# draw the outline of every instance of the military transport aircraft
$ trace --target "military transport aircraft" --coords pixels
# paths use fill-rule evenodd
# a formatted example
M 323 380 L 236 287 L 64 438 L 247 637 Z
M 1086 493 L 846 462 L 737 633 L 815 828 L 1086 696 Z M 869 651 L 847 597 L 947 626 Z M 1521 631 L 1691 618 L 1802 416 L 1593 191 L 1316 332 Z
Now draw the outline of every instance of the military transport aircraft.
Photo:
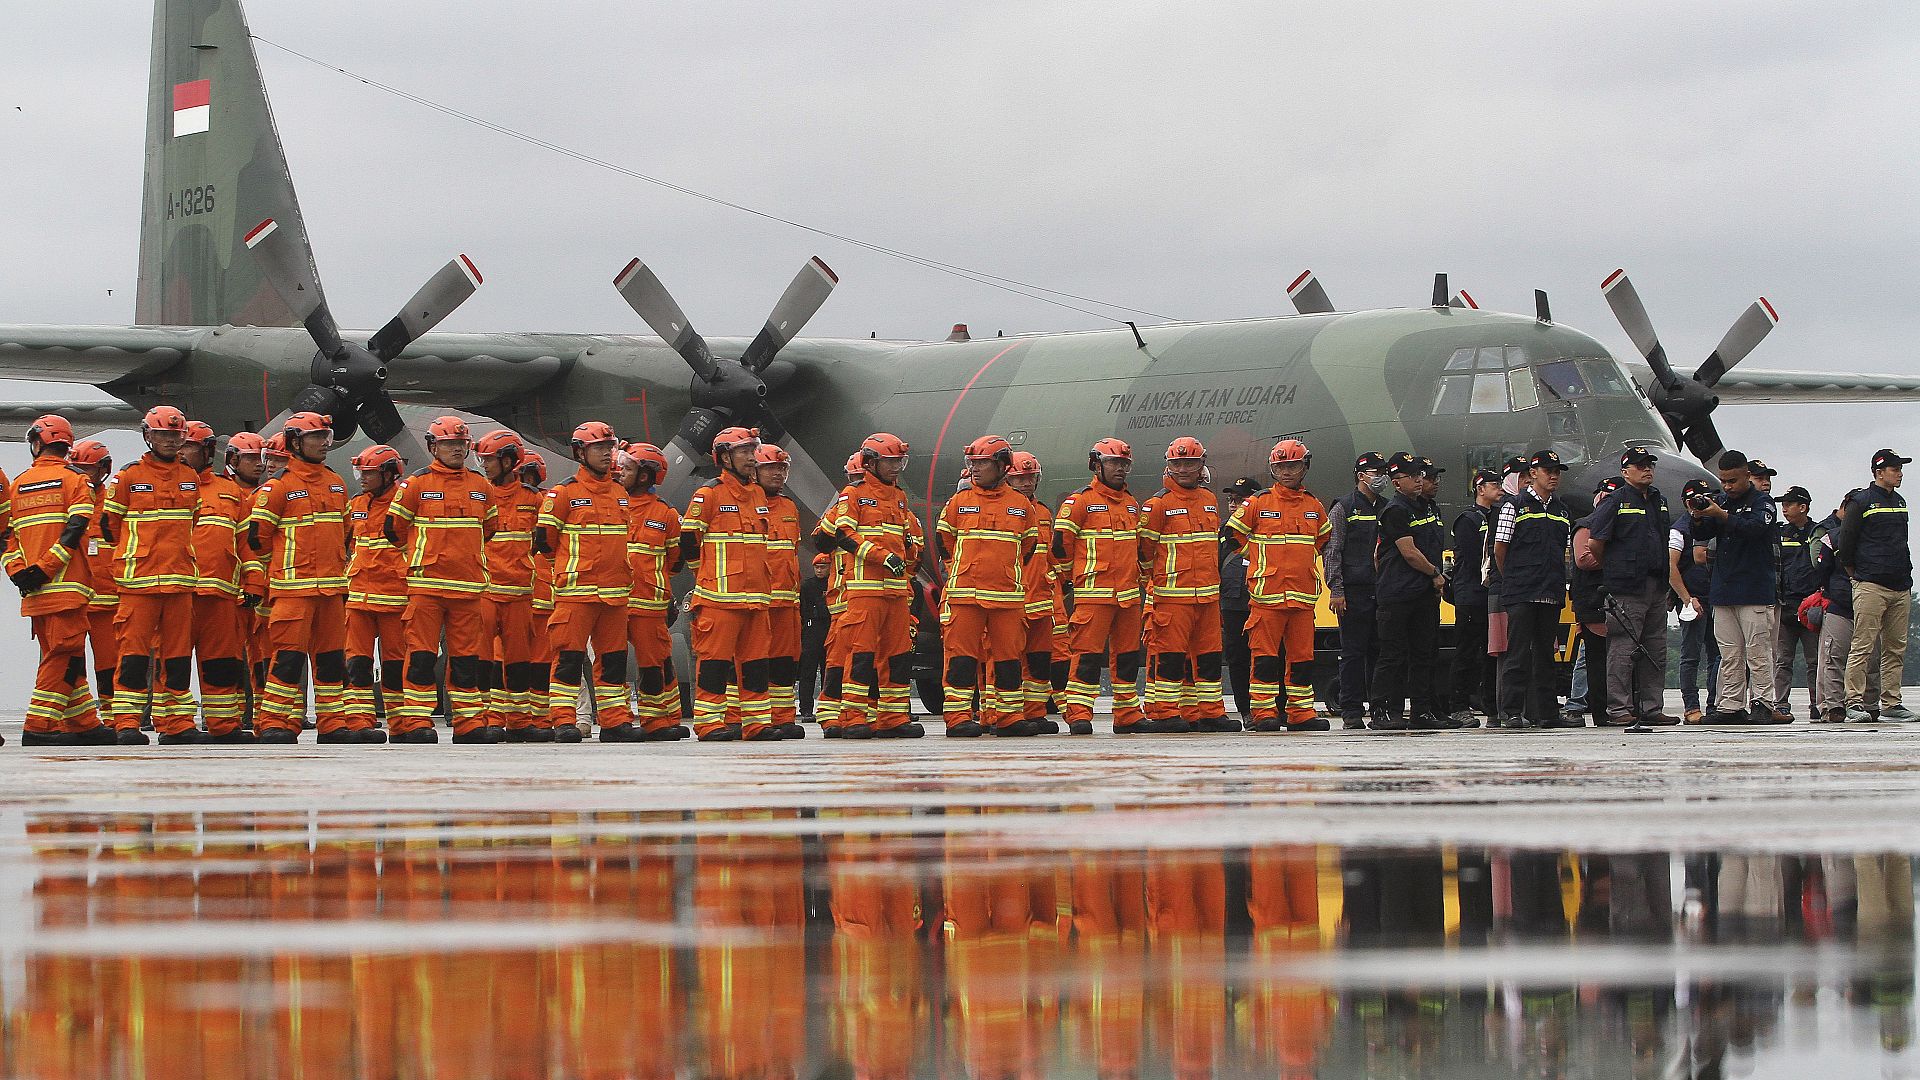
M 1331 498 L 1348 485 L 1344 465 L 1358 450 L 1411 448 L 1449 466 L 1453 500 L 1465 496 L 1465 471 L 1548 445 L 1574 465 L 1580 490 L 1609 473 L 1622 446 L 1645 445 L 1706 458 L 1721 446 L 1711 416 L 1720 402 L 1881 400 L 1920 397 L 1920 379 L 1735 369 L 1777 319 L 1765 300 L 1754 303 L 1696 372 L 1673 367 L 1623 272 L 1605 279 L 1606 296 L 1652 371 L 1636 382 L 1596 339 L 1552 320 L 1543 294 L 1531 316 L 1490 312 L 1450 299 L 1442 276 L 1427 307 L 1338 312 L 1311 273 L 1288 288 L 1298 315 L 970 340 L 963 331 L 933 342 L 796 338 L 836 284 L 825 262 L 809 260 L 754 338 L 703 338 L 649 268 L 637 259 L 615 275 L 615 289 L 655 335 L 436 333 L 431 329 L 482 284 L 481 271 L 462 256 L 449 262 L 377 332 L 343 332 L 326 302 L 238 0 L 159 0 L 154 22 L 138 296 L 133 326 L 0 325 L 0 378 L 93 384 L 129 407 L 20 402 L 0 414 L 15 421 L 56 406 L 97 427 L 128 426 L 151 404 L 169 402 L 225 431 L 261 428 L 290 407 L 332 414 L 339 434 L 407 443 L 402 406 L 455 409 L 492 418 L 561 453 L 575 423 L 605 419 L 624 435 L 669 446 L 677 465 L 670 498 L 684 498 L 714 431 L 730 422 L 757 425 L 793 452 L 795 495 L 817 511 L 837 486 L 816 461 L 836 466 L 868 431 L 893 430 L 913 445 L 909 486 L 930 516 L 957 481 L 965 442 L 991 431 L 1038 455 L 1050 470 L 1042 494 L 1049 502 L 1083 482 L 1077 465 L 1096 438 L 1120 436 L 1149 461 L 1175 435 L 1196 435 L 1210 446 L 1215 476 L 1264 475 L 1265 453 L 1278 436 L 1304 434 L 1321 462 L 1315 486 Z

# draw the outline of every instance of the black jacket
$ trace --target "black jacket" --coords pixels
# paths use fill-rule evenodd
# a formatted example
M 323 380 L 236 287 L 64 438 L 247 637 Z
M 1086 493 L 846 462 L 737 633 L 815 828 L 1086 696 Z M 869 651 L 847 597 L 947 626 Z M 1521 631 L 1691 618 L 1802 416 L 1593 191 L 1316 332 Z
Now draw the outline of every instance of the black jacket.
M 1487 604 L 1487 593 L 1483 573 L 1486 538 L 1491 528 L 1490 510 L 1475 503 L 1457 516 L 1452 526 L 1452 549 L 1454 553 L 1454 565 L 1452 577 L 1453 603 L 1457 606 L 1477 607 Z
M 1896 491 L 1888 491 L 1870 484 L 1854 498 L 1839 537 L 1839 551 L 1842 564 L 1850 568 L 1854 580 L 1868 582 L 1891 590 L 1906 591 L 1913 587 L 1908 511 L 1903 497 Z
M 1774 563 L 1775 507 L 1772 498 L 1754 488 L 1737 500 L 1723 491 L 1713 498 L 1729 512 L 1725 520 L 1709 517 L 1694 519 L 1697 539 L 1716 538 L 1711 585 L 1712 603 L 1716 606 L 1764 606 L 1776 603 Z

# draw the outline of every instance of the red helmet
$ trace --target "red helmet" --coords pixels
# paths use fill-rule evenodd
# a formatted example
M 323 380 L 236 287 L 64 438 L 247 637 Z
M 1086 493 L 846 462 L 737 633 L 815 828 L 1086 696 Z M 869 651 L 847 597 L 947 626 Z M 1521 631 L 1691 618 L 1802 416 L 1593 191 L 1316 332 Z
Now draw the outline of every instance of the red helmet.
M 1042 472 L 1039 459 L 1031 453 L 1023 451 L 1014 451 L 1011 456 L 1011 463 L 1008 471 L 1010 476 L 1032 476 L 1039 477 Z
M 1303 441 L 1295 439 L 1287 439 L 1279 442 L 1269 454 L 1269 465 L 1297 462 L 1311 463 L 1311 452 Z
M 380 444 L 365 448 L 351 459 L 351 466 L 358 472 L 372 471 L 385 467 L 391 467 L 398 473 L 404 466 L 404 462 L 400 454 L 391 446 Z
M 716 464 L 721 464 L 724 456 L 733 449 L 749 445 L 759 446 L 759 433 L 757 429 L 736 426 L 724 429 L 715 436 L 712 446 L 712 456 Z
M 76 465 L 98 465 L 111 466 L 111 451 L 105 444 L 98 440 L 89 439 L 73 444 L 70 450 L 68 459 L 69 463 Z
M 792 460 L 787 451 L 775 444 L 762 444 L 755 450 L 755 465 L 786 464 L 790 465 Z
M 70 423 L 63 417 L 53 414 L 46 414 L 36 419 L 27 432 L 29 440 L 37 441 L 43 446 L 59 444 L 71 447 L 76 440 Z
M 1122 440 L 1109 437 L 1098 441 L 1090 448 L 1088 463 L 1089 470 L 1098 470 L 1100 460 L 1107 459 L 1132 460 L 1132 452 L 1130 446 Z
M 528 449 L 518 468 L 523 475 L 528 472 L 533 472 L 536 477 L 536 486 L 545 483 L 547 478 L 547 467 L 543 456 L 536 450 Z
M 1013 451 L 1010 443 L 1003 437 L 996 435 L 987 435 L 976 439 L 965 447 L 963 454 L 968 460 L 991 459 L 999 459 L 1003 465 L 1009 465 Z
M 425 434 L 425 442 L 430 449 L 437 440 L 472 441 L 471 432 L 465 422 L 454 416 L 440 416 L 430 423 Z
M 143 435 L 155 431 L 173 431 L 185 433 L 188 427 L 188 421 L 184 413 L 176 407 L 166 405 L 152 407 L 143 417 L 141 427 Z
M 862 442 L 859 456 L 864 459 L 891 458 L 907 457 L 910 445 L 904 440 L 887 432 L 878 432 L 869 436 Z
M 284 460 L 291 458 L 287 447 L 287 440 L 286 433 L 284 430 L 263 441 L 262 452 L 263 458 L 278 458 Z
M 1198 460 L 1203 462 L 1207 459 L 1208 453 L 1204 445 L 1196 438 L 1188 436 L 1176 438 L 1168 447 L 1166 453 L 1166 460 L 1170 462 L 1178 460 Z
M 863 475 L 865 470 L 864 452 L 856 452 L 847 459 L 844 470 L 850 478 L 857 478 Z
M 516 433 L 508 429 L 497 429 L 481 437 L 474 445 L 475 453 L 483 457 L 495 457 L 510 448 L 516 455 L 523 456 L 526 451 L 525 444 Z
M 243 431 L 232 435 L 228 440 L 226 450 L 229 455 L 240 454 L 260 454 L 265 450 L 266 442 L 258 433 Z
M 589 421 L 578 425 L 572 433 L 571 444 L 575 451 L 586 446 L 606 442 L 618 442 L 618 438 L 609 424 L 597 421 Z
M 636 463 L 651 468 L 653 477 L 652 482 L 658 484 L 667 477 L 669 466 L 664 453 L 659 447 L 649 443 L 642 442 L 629 444 L 625 451 Z
M 212 442 L 216 437 L 216 432 L 209 424 L 196 420 L 187 420 L 185 427 L 185 441 L 189 443 Z

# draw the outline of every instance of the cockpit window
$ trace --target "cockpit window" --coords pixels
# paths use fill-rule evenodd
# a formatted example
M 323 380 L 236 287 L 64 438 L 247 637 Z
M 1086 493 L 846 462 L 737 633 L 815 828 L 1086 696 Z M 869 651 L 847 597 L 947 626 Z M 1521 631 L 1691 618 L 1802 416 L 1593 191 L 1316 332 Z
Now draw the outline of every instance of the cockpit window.
M 1445 370 L 1449 372 L 1472 370 L 1475 360 L 1475 349 L 1471 347 L 1464 347 L 1454 351 L 1445 366 Z
M 1577 364 L 1570 360 L 1558 360 L 1541 365 L 1538 370 L 1540 381 L 1549 396 L 1561 400 L 1568 400 L 1589 396 L 1588 385 Z
M 1632 396 L 1634 390 L 1615 361 L 1602 359 L 1584 359 L 1579 361 L 1579 366 L 1588 384 L 1596 395 L 1609 396 Z
M 1518 369 L 1507 373 L 1509 388 L 1513 411 L 1522 411 L 1536 407 L 1539 402 L 1538 388 L 1529 371 L 1525 369 Z

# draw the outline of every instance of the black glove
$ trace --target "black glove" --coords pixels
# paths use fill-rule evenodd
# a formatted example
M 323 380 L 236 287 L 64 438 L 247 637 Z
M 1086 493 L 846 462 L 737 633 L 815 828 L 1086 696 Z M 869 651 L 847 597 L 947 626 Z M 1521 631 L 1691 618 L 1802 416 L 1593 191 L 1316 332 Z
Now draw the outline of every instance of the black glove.
M 264 594 L 249 592 L 243 593 L 242 602 L 245 607 L 251 609 L 256 609 L 265 603 L 266 598 Z
M 679 615 L 679 603 L 676 601 L 669 601 L 666 612 L 666 623 L 668 627 L 674 626 L 678 619 Z
M 10 575 L 11 580 L 23 595 L 30 595 L 48 584 L 51 580 L 48 574 L 37 566 L 29 566 L 18 572 Z
M 906 571 L 906 565 L 903 559 L 897 554 L 888 554 L 883 561 L 883 565 L 890 575 L 897 577 L 905 576 Z

